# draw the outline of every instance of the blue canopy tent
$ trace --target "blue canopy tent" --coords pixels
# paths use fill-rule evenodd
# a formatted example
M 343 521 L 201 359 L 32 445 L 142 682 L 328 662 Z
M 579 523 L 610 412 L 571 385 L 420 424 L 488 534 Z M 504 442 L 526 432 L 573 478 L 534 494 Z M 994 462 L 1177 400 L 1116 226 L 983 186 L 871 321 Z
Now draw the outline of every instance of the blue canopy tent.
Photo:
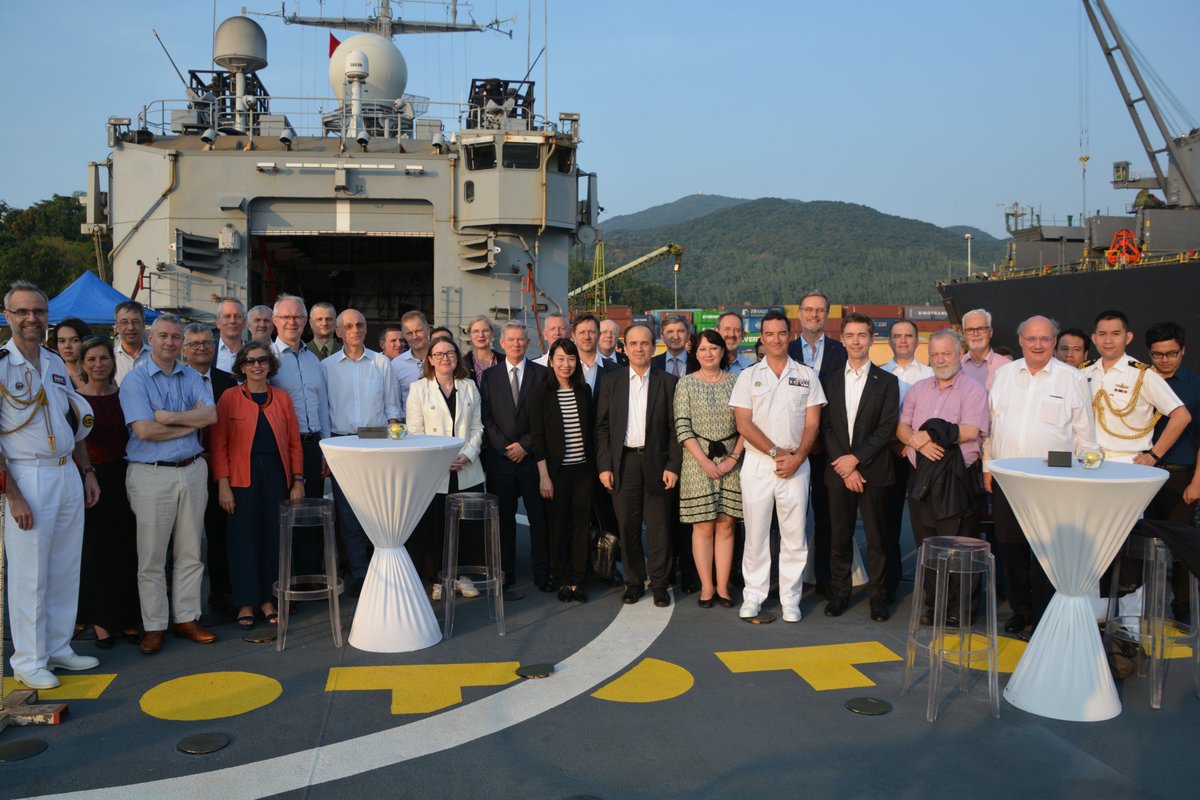
M 87 271 L 82 274 L 57 296 L 49 301 L 49 325 L 55 325 L 68 317 L 75 317 L 90 324 L 101 325 L 112 325 L 114 320 L 114 309 L 117 304 L 131 299 L 104 282 L 93 272 Z M 162 313 L 147 307 L 145 311 L 146 322 L 150 323 Z M 7 321 L 0 315 L 0 325 L 6 325 Z

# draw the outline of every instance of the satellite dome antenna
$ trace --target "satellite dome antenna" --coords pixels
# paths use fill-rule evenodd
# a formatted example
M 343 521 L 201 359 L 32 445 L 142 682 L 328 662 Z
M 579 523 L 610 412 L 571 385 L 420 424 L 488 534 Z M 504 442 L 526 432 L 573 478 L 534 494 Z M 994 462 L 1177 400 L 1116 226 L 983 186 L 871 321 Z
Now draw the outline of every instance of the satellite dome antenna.
M 234 75 L 235 87 L 233 94 L 236 112 L 235 127 L 243 132 L 250 130 L 250 108 L 252 104 L 247 102 L 246 91 L 246 76 L 267 67 L 267 43 L 265 33 L 257 23 L 245 16 L 227 18 L 217 29 L 214 36 L 213 62 Z

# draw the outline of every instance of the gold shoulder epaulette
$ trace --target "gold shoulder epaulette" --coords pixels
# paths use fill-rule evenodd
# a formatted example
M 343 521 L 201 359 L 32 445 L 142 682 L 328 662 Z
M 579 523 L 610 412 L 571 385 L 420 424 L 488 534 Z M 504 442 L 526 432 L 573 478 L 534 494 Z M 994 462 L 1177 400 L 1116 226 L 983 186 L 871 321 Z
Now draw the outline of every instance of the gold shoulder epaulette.
M 1128 359 L 1128 365 L 1134 368 L 1139 369 L 1143 371 L 1150 369 L 1150 365 L 1140 362 L 1135 359 Z
M 1085 361 L 1079 365 L 1078 369 L 1084 369 L 1089 367 L 1096 363 L 1096 359 L 1085 360 Z

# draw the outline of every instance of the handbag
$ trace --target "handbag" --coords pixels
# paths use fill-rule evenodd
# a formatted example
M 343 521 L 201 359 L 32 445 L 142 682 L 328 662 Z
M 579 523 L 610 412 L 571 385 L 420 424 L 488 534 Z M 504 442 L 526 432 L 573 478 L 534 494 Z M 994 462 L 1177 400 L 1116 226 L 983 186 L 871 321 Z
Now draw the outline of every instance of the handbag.
M 603 579 L 610 579 L 614 573 L 615 562 L 618 558 L 620 549 L 619 538 L 615 534 L 601 531 L 596 537 L 592 546 L 592 567 L 594 572 Z

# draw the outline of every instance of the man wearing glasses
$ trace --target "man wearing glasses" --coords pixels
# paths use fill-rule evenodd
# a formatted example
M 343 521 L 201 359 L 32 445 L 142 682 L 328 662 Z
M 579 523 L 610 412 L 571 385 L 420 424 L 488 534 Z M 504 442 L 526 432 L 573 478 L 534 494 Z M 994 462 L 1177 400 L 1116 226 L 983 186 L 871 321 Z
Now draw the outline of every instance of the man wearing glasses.
M 1037 624 L 1054 591 L 1036 558 L 998 482 L 994 482 L 988 468 L 994 459 L 1018 457 L 1044 457 L 1051 451 L 1078 453 L 1097 448 L 1090 393 L 1084 373 L 1054 358 L 1057 325 L 1046 317 L 1034 316 L 1019 325 L 1018 334 L 1023 357 L 997 370 L 989 396 L 989 433 L 983 448 L 983 486 L 991 495 L 998 553 L 1006 577 L 1011 614 L 1004 629 L 1013 634 Z
M 993 333 L 991 313 L 981 308 L 967 312 L 962 319 L 963 334 L 967 345 L 967 353 L 962 356 L 962 371 L 990 391 L 996 371 L 1005 365 L 1012 362 L 1011 356 L 1004 356 L 997 353 L 990 347 Z
M 52 670 L 88 670 L 100 664 L 95 658 L 74 654 L 71 641 L 77 606 L 85 507 L 95 506 L 100 490 L 83 441 L 91 427 L 91 407 L 75 390 L 61 357 L 42 346 L 48 319 L 47 297 L 36 285 L 17 280 L 3 300 L 12 338 L 0 350 L 0 474 L 6 482 L 7 503 L 4 512 L 5 550 L 9 567 L 8 610 L 15 652 L 10 662 L 15 676 L 31 689 L 50 689 L 60 685 Z M 73 413 L 76 427 L 68 420 Z
M 233 612 L 226 542 L 226 527 L 229 516 L 219 505 L 218 492 L 209 470 L 209 496 L 204 515 L 204 525 L 206 542 L 205 559 L 209 577 L 208 605 L 216 611 Z M 237 383 L 233 375 L 216 367 L 213 362 L 217 347 L 211 327 L 202 323 L 190 323 L 184 327 L 183 360 L 189 368 L 199 374 L 215 404 L 226 390 L 236 387 Z M 205 428 L 200 435 L 206 459 L 209 451 L 208 437 L 209 429 Z M 221 306 L 228 311 L 228 301 Z
M 136 366 L 146 362 L 150 357 L 150 348 L 144 340 L 145 324 L 144 306 L 133 299 L 117 304 L 114 311 L 114 327 L 117 334 L 117 339 L 114 354 L 116 360 L 114 379 L 119 386 L 127 374 Z

